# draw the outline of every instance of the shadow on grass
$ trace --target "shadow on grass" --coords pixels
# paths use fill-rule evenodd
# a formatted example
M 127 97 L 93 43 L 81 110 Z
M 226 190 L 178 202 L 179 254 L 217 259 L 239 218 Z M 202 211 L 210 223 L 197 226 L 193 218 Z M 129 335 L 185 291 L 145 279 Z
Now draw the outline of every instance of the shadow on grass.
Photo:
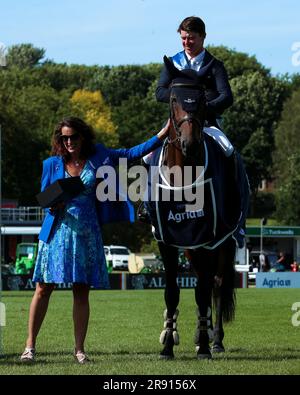
M 20 295 L 16 294 L 11 294 L 13 295 L 4 294 L 6 295 L 2 295 L 2 302 L 6 303 L 9 299 L 14 298 L 20 298 Z M 25 298 L 23 297 L 32 299 L 33 296 L 33 292 L 28 291 L 28 294 L 22 294 L 21 297 L 23 298 Z
M 292 349 L 288 347 L 286 348 L 278 348 L 274 351 L 269 348 L 260 348 L 260 354 L 258 355 L 250 349 L 248 348 L 230 348 L 224 353 L 213 353 L 213 357 L 215 360 L 238 361 L 274 361 L 291 360 L 295 360 L 299 359 L 300 348 L 296 348 Z
M 57 351 L 41 352 L 37 352 L 35 362 L 22 362 L 20 359 L 21 352 L 20 354 L 11 353 L 5 354 L 0 357 L 0 366 L 4 365 L 35 366 L 38 364 L 51 364 L 56 363 L 62 364 L 69 363 L 72 361 L 76 362 L 72 353 L 73 352 L 67 351 Z M 134 355 L 140 355 L 151 356 L 151 355 L 155 356 L 156 354 L 152 352 L 132 352 L 124 350 L 111 352 L 95 351 L 91 351 L 87 353 L 89 356 L 92 362 L 94 357 L 109 356 L 115 357 L 122 356 L 129 356 L 134 357 Z
M 292 348 L 279 348 L 274 352 L 268 348 L 264 348 L 260 350 L 260 355 L 255 355 L 250 349 L 244 348 L 230 348 L 224 353 L 213 353 L 213 359 L 209 361 L 261 361 L 299 360 L 300 348 L 290 349 Z M 72 352 L 65 350 L 67 351 L 60 351 L 38 352 L 36 360 L 33 364 L 29 362 L 25 363 L 20 361 L 20 355 L 12 353 L 3 355 L 0 359 L 0 365 L 11 365 L 28 366 L 60 364 L 65 364 L 74 361 Z M 143 356 L 149 361 L 160 360 L 164 363 L 184 362 L 195 361 L 196 356 L 196 352 L 191 356 L 175 350 L 175 358 L 172 360 L 161 360 L 159 357 L 159 352 L 152 352 L 144 351 L 134 352 L 126 350 L 121 350 L 109 352 L 105 351 L 96 350 L 88 352 L 88 354 L 92 363 L 97 362 L 92 359 L 105 356 L 106 357 L 110 356 L 114 359 L 116 357 L 129 357 L 134 361 L 136 356 L 140 361 Z

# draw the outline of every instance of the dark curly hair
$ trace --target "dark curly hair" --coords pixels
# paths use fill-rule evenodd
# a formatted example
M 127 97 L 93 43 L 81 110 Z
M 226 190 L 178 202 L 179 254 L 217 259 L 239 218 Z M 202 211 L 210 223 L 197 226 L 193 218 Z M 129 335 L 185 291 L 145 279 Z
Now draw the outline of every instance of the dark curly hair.
M 52 139 L 52 148 L 51 155 L 55 156 L 57 155 L 62 157 L 66 161 L 70 160 L 70 155 L 64 145 L 60 137 L 62 133 L 61 132 L 63 127 L 66 126 L 72 128 L 75 132 L 79 133 L 82 138 L 82 144 L 80 156 L 82 159 L 86 159 L 95 152 L 95 134 L 93 128 L 87 124 L 81 119 L 76 117 L 68 117 L 61 120 L 55 128 Z

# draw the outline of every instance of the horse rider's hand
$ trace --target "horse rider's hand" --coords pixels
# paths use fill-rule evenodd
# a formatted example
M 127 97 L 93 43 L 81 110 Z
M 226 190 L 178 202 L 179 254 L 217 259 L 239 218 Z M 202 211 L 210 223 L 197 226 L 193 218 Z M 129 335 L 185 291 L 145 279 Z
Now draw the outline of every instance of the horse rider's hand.
M 63 202 L 59 202 L 57 203 L 53 206 L 49 208 L 50 213 L 54 214 L 57 210 L 63 209 L 65 207 L 65 203 Z
M 165 139 L 168 135 L 170 127 L 170 120 L 169 118 L 166 124 L 160 131 L 160 132 L 157 133 L 157 137 L 162 140 L 163 139 Z

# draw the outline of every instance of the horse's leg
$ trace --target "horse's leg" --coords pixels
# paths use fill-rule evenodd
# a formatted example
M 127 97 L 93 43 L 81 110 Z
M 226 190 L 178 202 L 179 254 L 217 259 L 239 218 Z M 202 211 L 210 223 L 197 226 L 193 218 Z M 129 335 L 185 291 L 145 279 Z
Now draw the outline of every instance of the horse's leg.
M 214 303 L 216 318 L 214 328 L 214 332 L 212 350 L 214 352 L 226 352 L 223 344 L 224 332 L 223 328 L 222 311 L 222 305 L 221 290 L 223 279 L 225 267 L 226 251 L 224 251 L 224 247 L 220 246 L 215 251 L 216 255 L 217 267 L 216 273 L 214 277 L 213 293 Z
M 197 310 L 197 327 L 195 337 L 195 342 L 197 350 L 197 359 L 208 359 L 212 358 L 209 345 L 209 331 L 211 327 L 211 311 L 212 289 L 213 283 L 212 260 L 211 256 L 213 253 L 207 250 L 202 249 L 192 252 L 192 259 L 191 261 L 195 272 L 197 276 L 197 284 L 195 288 L 195 299 L 198 307 Z
M 165 281 L 166 281 L 164 297 L 165 297 L 166 309 L 164 313 L 164 329 L 160 336 L 160 341 L 164 346 L 164 347 L 160 354 L 160 358 L 165 359 L 170 359 L 174 358 L 173 347 L 179 344 L 179 338 L 177 330 L 177 324 L 176 322 L 179 312 L 177 308 L 179 301 L 180 290 L 177 284 L 178 258 L 178 250 L 174 247 L 167 246 L 163 243 L 159 242 L 158 244 L 165 269 Z
M 213 291 L 214 297 L 214 304 L 216 317 L 213 332 L 213 340 L 212 351 L 218 353 L 225 352 L 225 349 L 223 344 L 224 332 L 223 328 L 222 311 L 222 303 L 221 294 L 219 286 L 215 283 Z
M 216 314 L 216 320 L 214 330 L 214 340 L 212 348 L 212 352 L 224 352 L 225 350 L 223 343 L 224 336 L 223 323 L 223 316 L 227 322 L 233 319 L 235 306 L 234 280 L 235 276 L 234 266 L 235 244 L 234 239 L 228 239 L 216 250 L 217 268 L 216 274 L 214 278 L 214 287 L 213 291 Z

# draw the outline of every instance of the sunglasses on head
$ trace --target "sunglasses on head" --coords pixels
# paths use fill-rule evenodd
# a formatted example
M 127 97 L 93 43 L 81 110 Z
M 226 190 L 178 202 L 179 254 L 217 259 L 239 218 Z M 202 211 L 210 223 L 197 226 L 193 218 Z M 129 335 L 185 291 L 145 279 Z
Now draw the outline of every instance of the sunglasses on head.
M 79 133 L 75 133 L 71 135 L 60 135 L 60 138 L 64 143 L 68 141 L 69 139 L 72 142 L 77 141 L 79 139 L 80 135 Z

